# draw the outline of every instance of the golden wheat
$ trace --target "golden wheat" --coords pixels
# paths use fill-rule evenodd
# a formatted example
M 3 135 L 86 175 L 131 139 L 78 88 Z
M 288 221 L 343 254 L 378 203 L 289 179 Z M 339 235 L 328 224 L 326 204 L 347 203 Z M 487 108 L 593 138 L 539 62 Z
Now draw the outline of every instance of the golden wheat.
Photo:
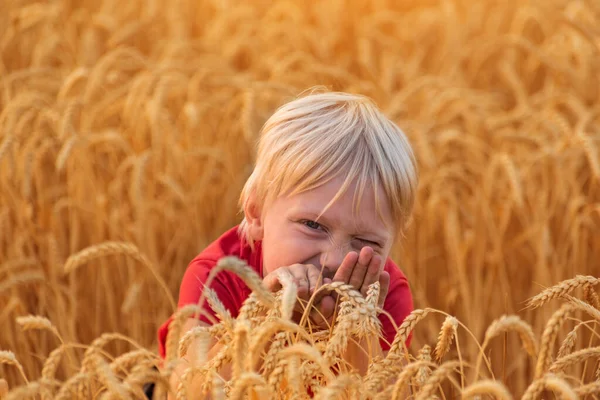
M 600 9 L 597 2 L 551 0 L 543 2 L 347 0 L 300 4 L 285 0 L 270 2 L 179 1 L 77 2 L 60 0 L 51 2 L 4 2 L 0 20 L 0 305 L 0 349 L 10 350 L 0 368 L 0 397 L 5 379 L 13 398 L 35 392 L 45 398 L 140 397 L 142 381 L 155 381 L 157 398 L 176 391 L 165 383 L 181 353 L 204 346 L 181 331 L 184 317 L 172 323 L 167 342 L 168 360 L 155 372 L 144 370 L 156 364 L 156 328 L 176 310 L 175 298 L 186 266 L 205 246 L 241 219 L 237 207 L 238 194 L 255 161 L 254 147 L 262 124 L 277 107 L 313 85 L 369 95 L 407 134 L 415 150 L 421 176 L 412 225 L 393 245 L 391 254 L 410 280 L 416 311 L 401 324 L 387 357 L 370 360 L 367 377 L 355 376 L 341 356 L 350 343 L 379 330 L 374 290 L 367 300 L 342 283 L 331 286 L 348 304 L 347 322 L 338 319 L 330 330 L 314 331 L 306 315 L 298 325 L 290 319 L 295 289 L 273 295 L 263 290 L 259 278 L 233 259 L 222 260 L 220 267 L 240 274 L 253 291 L 236 318 L 227 315 L 214 298 L 205 298 L 218 312 L 209 336 L 225 347 L 212 359 L 193 371 L 202 381 L 202 391 L 218 398 L 244 395 L 288 398 L 308 387 L 318 397 L 390 398 L 419 387 L 396 379 L 428 378 L 438 366 L 424 362 L 413 371 L 416 357 L 426 358 L 432 348 L 437 361 L 459 359 L 461 379 L 445 381 L 436 389 L 446 398 L 479 390 L 501 397 L 506 395 L 479 370 L 480 362 L 515 397 L 533 398 L 548 389 L 565 398 L 593 394 L 598 344 L 598 238 L 600 190 L 599 115 Z M 237 361 L 233 327 L 245 320 L 250 351 Z M 508 322 L 522 321 L 519 341 L 500 328 L 489 338 L 486 333 L 503 314 Z M 245 370 L 237 381 L 226 380 L 220 375 L 231 362 Z M 454 315 L 461 330 L 440 329 L 439 315 Z M 284 350 L 299 344 L 316 349 L 282 357 Z M 315 350 L 340 379 L 325 376 Z M 575 306 L 577 312 L 555 314 L 563 303 Z M 41 332 L 22 332 L 28 327 L 50 331 L 63 342 Z M 195 317 L 204 312 L 202 301 L 190 310 Z M 523 343 L 535 362 L 520 356 Z M 84 262 L 94 262 L 94 268 L 79 268 Z M 554 360 L 555 343 L 563 342 Z M 579 311 L 595 321 L 580 320 Z M 576 324 L 569 334 L 567 320 Z

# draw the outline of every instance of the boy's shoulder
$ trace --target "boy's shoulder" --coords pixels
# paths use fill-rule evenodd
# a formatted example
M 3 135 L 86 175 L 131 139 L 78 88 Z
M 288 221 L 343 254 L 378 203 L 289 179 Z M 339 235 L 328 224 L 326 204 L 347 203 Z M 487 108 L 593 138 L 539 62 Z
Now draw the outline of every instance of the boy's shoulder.
M 209 266 L 213 266 L 222 258 L 228 256 L 235 256 L 246 262 L 247 264 L 258 272 L 260 272 L 261 266 L 261 252 L 260 243 L 256 243 L 253 250 L 250 246 L 243 238 L 239 231 L 239 225 L 236 225 L 225 232 L 211 243 L 194 258 L 190 264 L 201 263 Z

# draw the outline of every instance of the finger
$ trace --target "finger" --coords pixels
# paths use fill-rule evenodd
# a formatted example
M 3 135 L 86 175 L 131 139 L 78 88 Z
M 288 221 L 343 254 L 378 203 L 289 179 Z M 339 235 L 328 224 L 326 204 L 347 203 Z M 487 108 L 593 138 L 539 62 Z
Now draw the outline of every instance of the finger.
M 359 256 L 356 252 L 349 252 L 344 258 L 333 279 L 334 282 L 341 282 L 348 283 L 352 274 L 354 267 L 358 260 Z
M 320 283 L 322 277 L 321 272 L 318 268 L 312 265 L 308 265 L 307 268 L 307 273 L 309 288 L 309 294 L 312 294 Z
M 357 290 L 360 291 L 364 281 L 365 275 L 370 264 L 373 256 L 373 248 L 366 246 L 368 247 L 363 247 L 359 255 L 358 261 L 354 267 L 352 274 L 348 283 L 352 286 Z
M 390 282 L 390 276 L 388 272 L 386 271 L 382 271 L 379 278 L 380 286 L 380 292 L 378 302 L 379 307 L 383 307 L 389 290 Z
M 331 295 L 331 290 L 326 289 L 320 290 L 321 285 L 319 285 L 313 292 L 314 294 L 315 290 L 317 293 L 314 298 L 313 303 L 314 305 L 318 305 L 322 298 L 328 295 Z M 323 278 L 322 281 L 323 285 L 329 284 L 333 281 L 329 278 Z
M 297 294 L 300 299 L 307 300 L 309 296 L 309 285 L 306 266 L 302 265 L 295 265 L 289 268 L 291 273 L 292 273 L 294 281 L 297 287 Z
M 335 310 L 336 303 L 335 299 L 331 296 L 328 295 L 323 297 L 316 311 L 315 309 L 311 315 L 312 320 L 319 328 L 326 328 L 330 326 L 332 322 L 332 318 L 334 314 Z
M 263 284 L 268 291 L 274 292 L 282 288 L 279 278 L 281 274 L 287 274 L 291 277 L 293 276 L 286 266 L 285 268 L 280 268 L 266 275 L 263 279 Z
M 368 266 L 363 283 L 361 288 L 361 292 L 365 297 L 367 294 L 367 292 L 370 285 L 379 280 L 379 276 L 383 270 L 384 265 L 382 262 L 382 258 L 378 255 L 373 255 L 372 259 Z

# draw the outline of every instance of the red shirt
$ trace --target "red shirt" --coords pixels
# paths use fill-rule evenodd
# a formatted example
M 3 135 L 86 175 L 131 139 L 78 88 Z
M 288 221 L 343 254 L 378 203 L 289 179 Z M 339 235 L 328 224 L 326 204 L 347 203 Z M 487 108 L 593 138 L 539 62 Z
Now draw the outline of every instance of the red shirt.
M 235 256 L 243 260 L 262 277 L 262 262 L 261 243 L 256 241 L 253 252 L 247 243 L 240 237 L 237 226 L 226 232 L 191 261 L 183 277 L 180 289 L 178 307 L 198 303 L 205 283 L 211 270 L 217 263 L 219 259 L 225 256 Z M 399 326 L 407 315 L 413 311 L 413 299 L 406 277 L 389 257 L 383 269 L 390 274 L 390 285 L 383 309 L 393 317 L 395 324 Z M 238 315 L 239 310 L 251 291 L 242 280 L 234 272 L 223 271 L 217 274 L 210 287 L 215 291 L 218 297 L 234 318 Z M 380 314 L 379 319 L 382 325 L 382 334 L 389 343 L 393 341 L 396 332 L 391 322 L 387 316 Z M 161 357 L 165 357 L 165 344 L 169 325 L 172 320 L 171 316 L 158 330 L 159 353 Z M 214 316 L 215 314 L 205 300 L 203 307 L 208 313 Z M 379 340 L 383 350 L 389 350 L 389 345 L 383 340 Z M 210 325 L 212 323 L 204 316 L 200 316 L 200 320 Z M 406 345 L 410 344 L 410 335 Z

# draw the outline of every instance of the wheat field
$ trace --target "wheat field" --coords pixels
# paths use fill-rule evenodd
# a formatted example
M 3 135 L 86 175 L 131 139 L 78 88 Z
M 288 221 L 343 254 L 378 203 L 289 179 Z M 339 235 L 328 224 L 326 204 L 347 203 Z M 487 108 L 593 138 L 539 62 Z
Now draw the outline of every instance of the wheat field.
M 600 4 L 594 0 L 499 1 L 489 0 L 352 0 L 231 2 L 227 0 L 65 0 L 29 1 L 3 0 L 0 8 L 0 380 L 0 398 L 141 397 L 141 384 L 156 381 L 158 396 L 167 392 L 166 377 L 179 356 L 213 336 L 232 345 L 215 360 L 190 367 L 188 376 L 205 374 L 203 390 L 217 398 L 301 398 L 309 387 L 318 398 L 397 398 L 409 386 L 416 399 L 482 398 L 489 394 L 499 398 L 600 397 L 600 307 L 597 291 L 600 273 Z M 417 310 L 399 327 L 396 346 L 386 359 L 373 359 L 365 378 L 341 365 L 339 356 L 350 336 L 362 333 L 349 328 L 350 320 L 375 331 L 376 301 L 356 297 L 350 289 L 337 286 L 350 311 L 340 315 L 328 338 L 289 322 L 285 293 L 273 296 L 256 284 L 246 314 L 234 321 L 224 313 L 220 325 L 182 337 L 171 334 L 167 362 L 162 366 L 157 357 L 156 329 L 175 309 L 180 280 L 189 261 L 215 238 L 242 219 L 236 207 L 239 193 L 252 168 L 255 142 L 264 121 L 280 105 L 316 85 L 370 96 L 409 136 L 419 164 L 420 183 L 414 220 L 392 255 L 410 280 Z M 231 380 L 219 379 L 217 364 L 232 361 L 235 373 Z M 236 259 L 221 264 L 256 282 Z M 176 398 L 193 398 L 184 385 L 170 389 Z M 412 330 L 411 349 L 398 345 Z M 192 307 L 177 312 L 182 319 L 197 311 Z M 241 357 L 245 345 L 255 350 Z M 274 350 L 262 351 L 268 341 Z

